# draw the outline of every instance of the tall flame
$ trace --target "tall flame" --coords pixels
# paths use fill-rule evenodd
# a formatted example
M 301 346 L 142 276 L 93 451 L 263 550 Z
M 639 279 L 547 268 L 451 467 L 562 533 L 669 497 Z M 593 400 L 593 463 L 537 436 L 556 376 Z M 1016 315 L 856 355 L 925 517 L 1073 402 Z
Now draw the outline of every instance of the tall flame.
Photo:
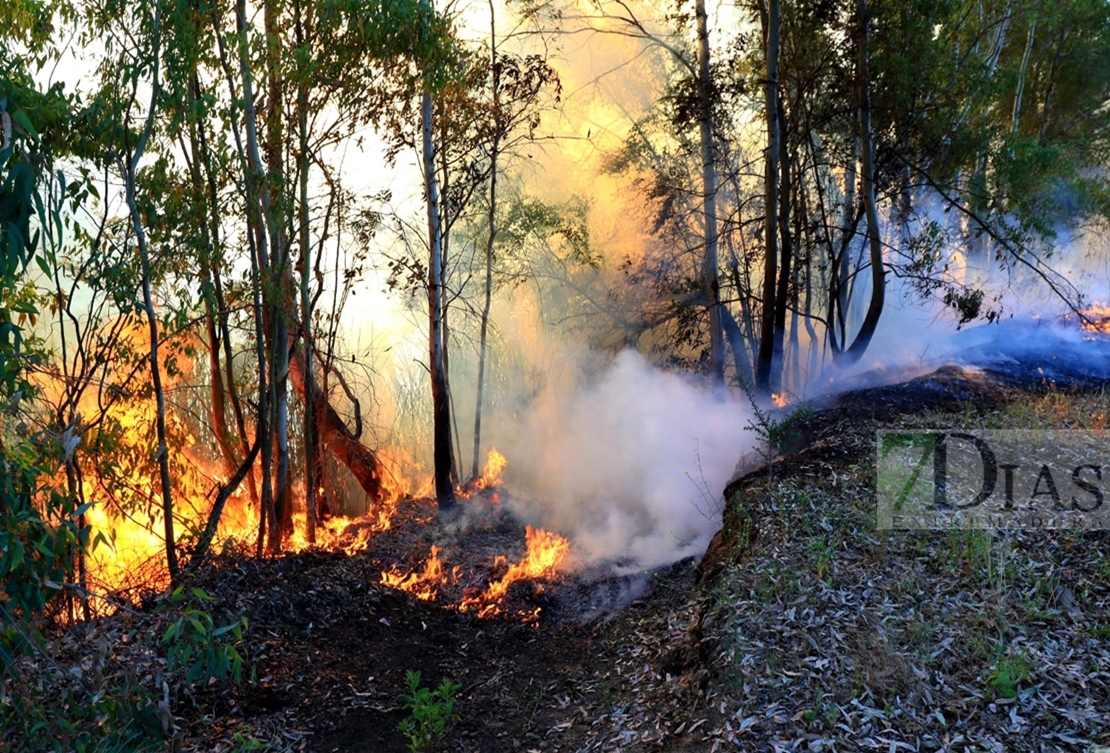
M 102 390 L 81 389 L 81 383 L 56 373 L 40 372 L 33 377 L 51 417 L 62 412 L 61 405 L 72 418 L 73 426 L 65 431 L 81 434 L 70 456 L 80 472 L 67 479 L 64 467 L 54 480 L 54 485 L 92 503 L 83 517 L 94 545 L 86 561 L 90 592 L 128 595 L 140 590 L 162 590 L 170 584 L 166 568 L 163 517 L 154 448 L 156 408 L 140 370 L 132 369 L 133 360 L 121 359 L 104 377 Z M 186 545 L 206 526 L 217 488 L 226 481 L 226 470 L 213 441 L 197 441 L 201 427 L 191 407 L 179 408 L 172 400 L 167 408 L 175 528 L 179 546 Z M 365 549 L 372 532 L 388 530 L 403 490 L 403 463 L 381 452 L 387 496 L 362 519 L 336 517 L 319 522 L 315 544 L 305 539 L 305 512 L 294 512 L 294 533 L 285 548 L 295 552 L 314 546 L 351 553 Z M 213 548 L 218 550 L 222 542 L 252 542 L 259 530 L 258 504 L 251 498 L 249 478 L 230 496 L 223 509 Z M 187 376 L 195 371 L 184 347 L 162 349 L 166 395 L 187 400 L 195 388 Z M 137 356 L 149 351 L 149 337 L 144 326 L 121 326 L 117 348 Z M 81 479 L 78 489 L 67 488 L 74 478 Z M 190 343 L 198 351 L 205 347 L 200 343 Z M 92 603 L 94 612 L 104 605 Z

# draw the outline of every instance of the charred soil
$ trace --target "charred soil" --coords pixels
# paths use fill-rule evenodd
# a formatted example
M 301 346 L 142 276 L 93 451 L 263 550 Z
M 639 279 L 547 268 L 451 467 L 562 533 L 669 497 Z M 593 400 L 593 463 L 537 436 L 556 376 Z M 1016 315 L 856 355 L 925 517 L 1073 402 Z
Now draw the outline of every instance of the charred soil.
M 685 561 L 651 573 L 613 566 L 575 569 L 513 584 L 490 616 L 461 606 L 499 579 L 526 550 L 526 529 L 485 491 L 467 503 L 471 511 L 455 522 L 441 521 L 430 500 L 403 501 L 390 530 L 373 532 L 365 548 L 351 555 L 313 550 L 262 561 L 230 552 L 219 555 L 195 582 L 213 596 L 212 612 L 250 621 L 245 645 L 257 677 L 234 688 L 217 683 L 177 707 L 181 749 L 202 751 L 299 750 L 320 752 L 405 751 L 406 671 L 419 671 L 425 688 L 456 682 L 456 705 L 444 736 L 424 749 L 441 751 L 804 750 L 897 749 L 1089 750 L 1110 744 L 1110 542 L 1105 532 L 875 531 L 874 438 L 878 428 L 927 427 L 1107 428 L 1110 414 L 1101 386 L 1068 392 L 1053 384 L 1020 384 L 991 374 L 950 367 L 906 384 L 845 394 L 794 422 L 784 456 L 754 470 L 750 461 L 726 491 L 725 526 L 702 562 Z M 443 569 L 425 598 L 383 584 L 383 575 L 423 573 L 434 553 Z M 358 538 L 358 523 L 343 535 Z

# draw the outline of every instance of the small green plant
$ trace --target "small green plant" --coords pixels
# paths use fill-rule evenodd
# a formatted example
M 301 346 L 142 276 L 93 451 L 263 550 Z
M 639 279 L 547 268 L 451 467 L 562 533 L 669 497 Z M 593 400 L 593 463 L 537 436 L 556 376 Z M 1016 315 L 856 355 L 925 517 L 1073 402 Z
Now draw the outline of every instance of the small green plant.
M 1019 652 L 1008 656 L 998 656 L 994 668 L 986 677 L 986 689 L 997 697 L 1006 699 L 1016 698 L 1019 686 L 1029 680 L 1032 675 L 1032 667 L 1024 654 Z M 999 654 L 1002 646 L 999 646 Z
M 815 572 L 818 579 L 824 581 L 828 575 L 833 556 L 833 548 L 825 538 L 815 538 L 811 540 L 809 547 L 811 556 L 813 560 Z
M 453 713 L 456 702 L 455 694 L 462 687 L 445 678 L 435 690 L 421 686 L 421 675 L 419 671 L 408 670 L 405 674 L 409 692 L 399 697 L 399 701 L 411 714 L 397 726 L 408 738 L 410 751 L 420 750 L 430 743 L 432 739 L 443 735 L 447 722 L 458 717 Z
M 247 623 L 246 618 L 218 627 L 203 605 L 214 600 L 205 591 L 195 587 L 187 591 L 180 585 L 170 596 L 171 605 L 182 607 L 180 616 L 169 627 L 163 637 L 166 652 L 167 670 L 171 673 L 185 669 L 184 682 L 189 685 L 197 683 L 204 684 L 213 679 L 230 679 L 237 684 L 241 679 L 244 661 L 239 649 Z
M 770 467 L 771 462 L 777 454 L 784 451 L 786 447 L 800 439 L 798 425 L 813 415 L 813 410 L 809 406 L 801 405 L 793 407 L 785 417 L 779 419 L 774 416 L 772 411 L 761 408 L 753 385 L 744 380 L 739 380 L 738 385 L 745 395 L 750 405 L 753 415 L 745 429 L 756 433 L 762 441 L 762 446 L 757 450 Z

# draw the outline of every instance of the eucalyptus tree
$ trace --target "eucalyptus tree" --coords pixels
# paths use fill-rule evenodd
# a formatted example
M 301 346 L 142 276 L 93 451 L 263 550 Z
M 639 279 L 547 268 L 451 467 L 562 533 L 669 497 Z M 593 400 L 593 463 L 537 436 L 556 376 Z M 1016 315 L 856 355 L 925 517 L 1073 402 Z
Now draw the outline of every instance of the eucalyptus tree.
M 525 57 L 498 52 L 495 9 L 490 1 L 489 65 L 489 84 L 484 97 L 475 102 L 476 111 L 483 115 L 472 147 L 484 153 L 488 187 L 482 304 L 479 321 L 478 366 L 474 421 L 471 478 L 476 479 L 479 475 L 483 402 L 486 372 L 491 303 L 494 283 L 494 258 L 498 232 L 499 197 L 498 186 L 505 156 L 513 158 L 522 145 L 534 141 L 543 109 L 559 105 L 561 86 L 556 71 L 540 56 L 532 55 Z

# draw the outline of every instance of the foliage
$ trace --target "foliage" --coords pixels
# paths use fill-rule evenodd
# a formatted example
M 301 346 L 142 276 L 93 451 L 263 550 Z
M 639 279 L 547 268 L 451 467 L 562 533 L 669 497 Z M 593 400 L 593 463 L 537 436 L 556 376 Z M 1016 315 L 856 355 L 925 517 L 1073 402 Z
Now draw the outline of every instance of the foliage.
M 54 470 L 72 456 L 80 437 L 76 425 L 57 433 L 29 430 L 21 420 L 13 428 L 9 419 L 20 415 L 20 404 L 34 393 L 24 371 L 28 358 L 37 354 L 27 352 L 20 324 L 38 314 L 34 298 L 12 296 L 22 287 L 25 270 L 40 250 L 41 229 L 48 225 L 31 158 L 39 140 L 25 113 L 17 109 L 12 116 L 23 139 L 0 151 L 0 163 L 7 171 L 0 189 L 0 299 L 5 304 L 0 310 L 0 405 L 0 463 L 4 468 L 0 483 L 0 618 L 0 729 L 4 730 L 0 743 L 18 750 L 40 748 L 45 740 L 56 750 L 147 750 L 162 730 L 155 703 L 134 677 L 94 691 L 101 664 L 94 662 L 90 678 L 80 666 L 66 670 L 49 655 L 40 621 L 74 579 L 74 562 L 90 547 L 89 531 L 78 522 L 87 507 L 53 485 Z M 38 219 L 38 229 L 32 232 L 32 218 Z
M 454 713 L 457 692 L 462 686 L 451 682 L 449 678 L 444 678 L 439 686 L 434 690 L 421 686 L 421 675 L 419 671 L 408 670 L 405 674 L 409 692 L 399 697 L 401 704 L 410 711 L 410 716 L 403 720 L 398 727 L 409 739 L 409 750 L 414 751 L 422 749 L 434 739 L 442 736 L 448 722 L 458 717 Z
M 985 682 L 986 689 L 997 698 L 1006 699 L 1016 698 L 1020 686 L 1032 678 L 1032 666 L 1024 654 L 1019 652 L 1008 655 L 1003 655 L 1003 647 L 1000 643 L 996 650 L 996 659 L 993 667 L 986 677 Z
M 179 586 L 171 593 L 170 603 L 180 609 L 180 615 L 165 632 L 162 641 L 166 649 L 167 671 L 171 673 L 184 671 L 183 681 L 186 686 L 197 685 L 203 686 L 212 680 L 230 680 L 236 683 L 241 682 L 244 660 L 239 648 L 248 622 L 245 617 L 217 628 L 212 615 L 201 607 L 213 599 L 200 588 Z
M 774 411 L 761 407 L 752 385 L 740 379 L 738 383 L 748 400 L 753 416 L 744 429 L 754 432 L 763 443 L 759 451 L 767 462 L 771 461 L 776 453 L 784 451 L 793 442 L 799 438 L 798 426 L 813 415 L 813 409 L 803 403 L 793 405 L 780 416 Z

